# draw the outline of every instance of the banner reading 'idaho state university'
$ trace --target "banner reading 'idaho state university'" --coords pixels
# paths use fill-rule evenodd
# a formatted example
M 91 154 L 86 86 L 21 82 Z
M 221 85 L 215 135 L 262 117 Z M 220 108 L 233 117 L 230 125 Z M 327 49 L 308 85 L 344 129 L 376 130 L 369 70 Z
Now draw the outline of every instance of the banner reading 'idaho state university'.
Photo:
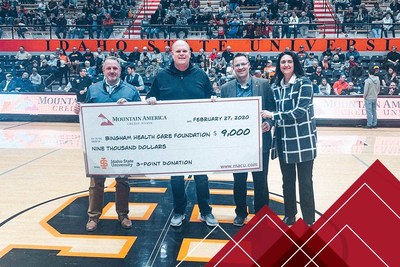
M 281 52 L 288 48 L 296 52 L 302 44 L 306 51 L 322 52 L 329 48 L 333 50 L 339 47 L 344 51 L 348 50 L 350 46 L 354 46 L 359 52 L 367 51 L 379 52 L 390 51 L 393 45 L 400 46 L 400 39 L 386 39 L 382 38 L 376 39 L 359 38 L 355 39 L 326 38 L 310 39 L 303 39 L 298 38 L 294 39 L 215 39 L 211 40 L 207 39 L 187 40 L 193 52 L 199 52 L 200 49 L 204 49 L 204 51 L 209 52 L 214 48 L 218 51 L 224 51 L 227 46 L 231 46 L 233 52 L 277 52 Z M 171 46 L 175 40 L 167 39 L 145 40 L 127 39 L 88 40 L 83 39 L 69 40 L 60 40 L 56 39 L 48 40 L 28 40 L 16 39 L 14 40 L 0 40 L 0 50 L 3 52 L 16 52 L 19 46 L 24 46 L 27 52 L 46 52 L 44 51 L 54 52 L 57 47 L 71 52 L 72 47 L 77 47 L 79 51 L 83 51 L 87 48 L 94 52 L 99 47 L 105 51 L 109 51 L 112 47 L 116 50 L 122 50 L 126 52 L 131 52 L 135 46 L 141 51 L 143 46 L 147 46 L 151 52 L 157 47 L 161 52 L 165 51 L 165 46 Z

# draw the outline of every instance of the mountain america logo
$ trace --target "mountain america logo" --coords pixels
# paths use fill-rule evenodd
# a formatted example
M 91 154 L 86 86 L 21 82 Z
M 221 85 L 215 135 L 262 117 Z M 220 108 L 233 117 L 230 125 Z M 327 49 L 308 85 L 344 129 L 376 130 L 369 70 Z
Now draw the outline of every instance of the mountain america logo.
M 111 121 L 102 114 L 101 114 L 97 117 L 100 118 L 101 122 L 101 124 L 99 125 L 104 126 L 111 126 L 114 124 Z

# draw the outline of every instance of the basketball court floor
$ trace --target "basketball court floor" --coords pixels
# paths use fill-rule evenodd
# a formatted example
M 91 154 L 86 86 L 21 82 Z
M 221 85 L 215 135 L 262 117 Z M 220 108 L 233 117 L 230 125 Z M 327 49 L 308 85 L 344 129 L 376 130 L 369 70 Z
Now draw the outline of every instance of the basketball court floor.
M 89 233 L 85 231 L 89 179 L 85 177 L 84 162 L 81 148 L 79 123 L 0 122 L 0 266 L 133 266 L 202 266 L 242 228 L 233 226 L 234 210 L 231 174 L 210 174 L 211 202 L 214 214 L 220 222 L 219 226 L 212 228 L 199 221 L 199 211 L 196 202 L 193 179 L 187 178 L 188 207 L 184 224 L 179 228 L 170 227 L 169 223 L 172 213 L 172 202 L 168 177 L 131 177 L 130 182 L 131 187 L 130 202 L 130 216 L 133 221 L 133 229 L 123 230 L 118 223 L 114 205 L 114 179 L 106 179 L 105 208 L 97 232 Z M 396 177 L 400 178 L 400 128 L 380 128 L 376 129 L 319 127 L 318 154 L 314 167 L 314 184 L 317 217 L 325 212 L 376 160 L 380 160 Z M 271 208 L 279 217 L 283 215 L 281 177 L 277 159 L 270 162 L 269 181 Z M 250 213 L 252 213 L 252 182 L 248 180 Z

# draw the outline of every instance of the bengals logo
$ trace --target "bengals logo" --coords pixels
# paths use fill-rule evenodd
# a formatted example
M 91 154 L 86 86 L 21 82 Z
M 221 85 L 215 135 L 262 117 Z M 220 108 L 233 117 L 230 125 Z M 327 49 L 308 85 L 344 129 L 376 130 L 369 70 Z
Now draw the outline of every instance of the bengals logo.
M 107 169 L 108 165 L 108 161 L 104 156 L 102 159 L 101 157 L 100 164 L 101 169 Z

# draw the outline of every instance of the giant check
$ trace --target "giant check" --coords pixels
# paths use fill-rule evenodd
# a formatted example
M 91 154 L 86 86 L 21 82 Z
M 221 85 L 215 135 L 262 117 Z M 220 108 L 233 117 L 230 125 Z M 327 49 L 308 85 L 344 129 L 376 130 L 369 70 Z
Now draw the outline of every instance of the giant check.
M 80 117 L 86 172 L 87 176 L 103 175 L 107 176 L 128 175 L 174 175 L 197 174 L 221 172 L 239 172 L 258 171 L 262 169 L 262 139 L 260 114 L 261 106 L 261 97 L 250 97 L 248 98 L 236 98 L 218 99 L 217 103 L 208 100 L 160 101 L 155 105 L 134 102 L 121 105 L 113 104 L 82 104 Z

